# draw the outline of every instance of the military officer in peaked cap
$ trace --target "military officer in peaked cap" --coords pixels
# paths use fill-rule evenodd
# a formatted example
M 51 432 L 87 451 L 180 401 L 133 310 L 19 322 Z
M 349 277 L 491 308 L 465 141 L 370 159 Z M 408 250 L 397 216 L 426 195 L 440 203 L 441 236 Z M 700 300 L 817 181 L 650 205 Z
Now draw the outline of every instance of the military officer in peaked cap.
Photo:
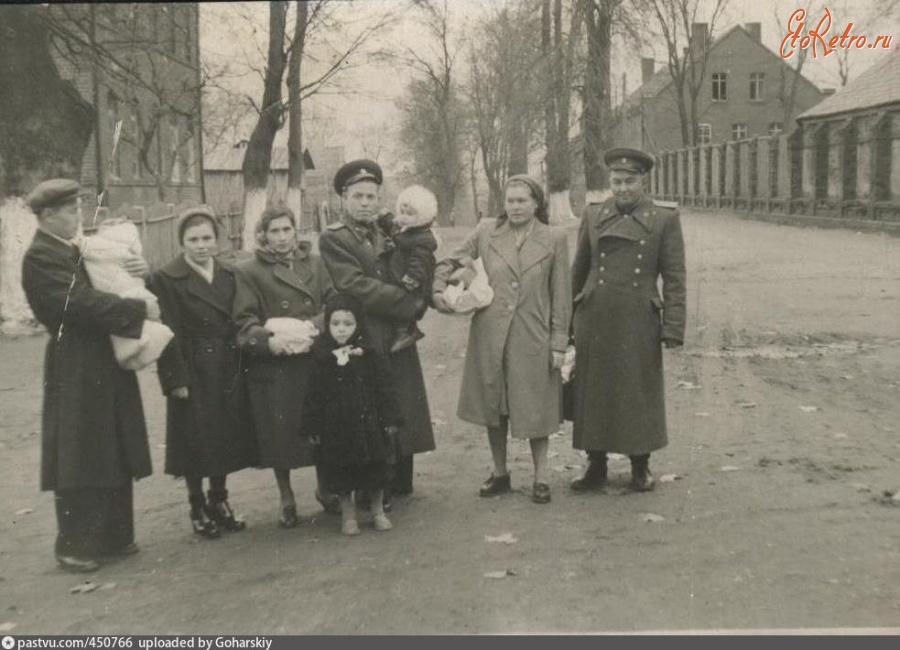
M 58 563 L 65 571 L 80 572 L 96 571 L 104 557 L 135 553 L 133 514 L 132 481 L 151 474 L 151 463 L 141 399 L 135 372 L 118 367 L 110 341 L 110 335 L 140 339 L 144 319 L 159 319 L 159 311 L 142 300 L 124 298 L 94 289 L 82 263 L 78 239 L 80 231 L 79 183 L 68 179 L 52 179 L 36 185 L 26 202 L 38 218 L 38 229 L 23 261 L 23 288 L 34 315 L 50 332 L 45 359 L 42 431 L 41 490 L 54 490 L 58 529 L 55 551 Z M 125 268 L 138 277 L 148 270 L 146 262 L 138 257 L 129 260 Z
M 424 381 L 417 349 L 414 345 L 391 354 L 389 349 L 397 322 L 412 321 L 428 307 L 421 299 L 388 281 L 384 266 L 385 234 L 380 231 L 376 222 L 380 206 L 380 192 L 383 176 L 382 168 L 372 160 L 355 160 L 343 165 L 335 174 L 334 189 L 342 197 L 342 219 L 329 226 L 320 239 L 319 248 L 336 290 L 354 295 L 362 301 L 371 340 L 389 359 L 398 399 L 405 422 L 399 433 L 397 443 L 397 461 L 392 488 L 393 495 L 404 495 L 413 491 L 413 454 L 435 449 L 435 444 Z
M 573 490 L 584 491 L 601 487 L 607 481 L 607 452 L 629 455 L 631 461 L 633 490 L 653 490 L 655 482 L 649 468 L 650 453 L 668 445 L 664 398 L 662 346 L 673 348 L 683 345 L 685 326 L 686 280 L 684 246 L 679 216 L 675 204 L 654 201 L 646 196 L 647 176 L 655 160 L 643 151 L 617 147 L 604 154 L 613 196 L 605 202 L 586 206 L 579 233 L 573 267 L 572 289 L 575 295 L 574 330 L 577 365 L 574 390 L 573 447 L 587 451 L 589 464 L 584 475 L 572 483 Z M 662 297 L 656 285 L 662 277 Z

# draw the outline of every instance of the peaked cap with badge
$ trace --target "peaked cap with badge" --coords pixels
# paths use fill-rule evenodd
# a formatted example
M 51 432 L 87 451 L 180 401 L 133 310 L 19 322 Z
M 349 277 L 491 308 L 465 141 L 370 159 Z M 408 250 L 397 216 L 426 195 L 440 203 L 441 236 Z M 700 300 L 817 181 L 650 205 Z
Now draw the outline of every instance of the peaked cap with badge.
M 346 188 L 354 184 L 364 181 L 372 181 L 381 186 L 383 180 L 383 173 L 381 168 L 376 162 L 366 159 L 360 159 L 346 163 L 336 172 L 333 185 L 336 193 L 342 194 Z
M 645 174 L 650 171 L 654 165 L 654 158 L 645 152 L 636 149 L 626 148 L 614 148 L 605 152 L 604 157 L 604 161 L 607 167 L 611 171 L 622 171 L 640 174 Z

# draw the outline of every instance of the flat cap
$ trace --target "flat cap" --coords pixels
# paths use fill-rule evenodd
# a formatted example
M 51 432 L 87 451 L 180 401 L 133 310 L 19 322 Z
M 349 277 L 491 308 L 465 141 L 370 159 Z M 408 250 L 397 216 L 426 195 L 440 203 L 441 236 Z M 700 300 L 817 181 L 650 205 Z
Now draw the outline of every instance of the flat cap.
M 80 191 L 80 184 L 72 179 L 60 179 L 45 180 L 36 186 L 28 196 L 26 201 L 30 209 L 37 215 L 45 208 L 59 206 L 76 199 Z
M 364 181 L 372 181 L 381 186 L 383 179 L 383 173 L 381 168 L 376 162 L 365 159 L 360 159 L 349 162 L 342 166 L 335 175 L 334 180 L 334 189 L 338 194 L 342 194 L 345 189 L 351 185 Z
M 625 171 L 640 174 L 645 174 L 653 167 L 654 163 L 653 157 L 642 151 L 629 148 L 613 148 L 604 153 L 604 160 L 607 166 L 610 171 Z

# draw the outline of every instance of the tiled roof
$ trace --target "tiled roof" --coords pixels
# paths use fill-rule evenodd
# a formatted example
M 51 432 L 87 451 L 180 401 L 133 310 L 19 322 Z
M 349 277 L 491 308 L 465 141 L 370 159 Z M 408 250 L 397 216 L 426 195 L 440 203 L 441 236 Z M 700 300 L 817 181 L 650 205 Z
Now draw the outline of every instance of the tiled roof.
M 836 93 L 801 114 L 798 119 L 837 114 L 871 107 L 900 102 L 900 52 L 893 50 Z

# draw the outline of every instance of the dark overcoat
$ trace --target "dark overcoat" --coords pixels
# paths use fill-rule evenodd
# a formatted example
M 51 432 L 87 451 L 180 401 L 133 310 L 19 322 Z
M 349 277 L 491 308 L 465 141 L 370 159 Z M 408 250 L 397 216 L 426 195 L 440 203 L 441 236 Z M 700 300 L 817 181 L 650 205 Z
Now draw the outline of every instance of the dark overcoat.
M 292 355 L 272 355 L 267 342 L 272 333 L 263 326 L 269 318 L 286 317 L 312 321 L 321 332 L 323 327 L 324 302 L 333 289 L 327 272 L 319 257 L 310 254 L 308 245 L 303 245 L 294 255 L 291 268 L 279 262 L 268 252 L 256 251 L 254 258 L 240 262 L 235 266 L 236 291 L 232 309 L 234 321 L 238 328 L 237 343 L 247 355 L 247 382 L 258 445 L 260 466 L 281 469 L 289 469 L 313 465 L 315 461 L 309 438 L 314 432 L 308 430 L 304 418 L 304 403 L 310 365 L 309 353 Z
M 613 452 L 631 455 L 649 453 L 667 445 L 661 341 L 664 337 L 683 342 L 685 327 L 686 280 L 684 246 L 678 211 L 672 207 L 664 207 L 645 197 L 627 214 L 620 214 L 614 198 L 602 203 L 587 206 L 582 220 L 573 267 L 573 284 L 575 306 L 574 327 L 576 353 L 573 446 L 578 449 Z M 662 281 L 662 299 L 657 288 L 660 277 Z
M 54 490 L 91 487 L 110 488 L 151 475 L 151 462 L 141 398 L 135 372 L 119 368 L 109 339 L 112 335 L 139 339 L 146 314 L 144 301 L 123 298 L 93 289 L 77 248 L 38 230 L 23 260 L 23 288 L 34 315 L 47 329 L 50 335 L 45 354 L 42 436 L 41 490 Z
M 149 283 L 150 290 L 158 297 L 163 321 L 176 334 L 157 362 L 158 376 L 163 393 L 167 396 L 167 439 L 165 472 L 175 476 L 221 476 L 254 465 L 256 461 L 256 446 L 245 379 L 241 362 L 241 352 L 236 345 L 236 328 L 232 319 L 232 307 L 235 291 L 234 272 L 230 268 L 215 261 L 213 280 L 211 284 L 188 265 L 182 254 L 153 275 Z M 186 400 L 171 396 L 172 389 L 187 386 L 190 396 Z
M 568 250 L 565 232 L 536 221 L 521 248 L 517 248 L 514 232 L 506 220 L 487 219 L 482 221 L 460 246 L 438 264 L 434 291 L 442 293 L 452 272 L 461 266 L 464 258 L 481 259 L 494 294 L 493 302 L 472 316 L 458 406 L 458 415 L 461 419 L 486 426 L 499 426 L 501 415 L 509 415 L 511 436 L 522 438 L 544 437 L 558 430 L 562 420 L 560 371 L 551 369 L 552 351 L 564 352 L 567 346 L 572 304 Z
M 399 426 L 401 418 L 386 358 L 375 350 L 360 346 L 364 353 L 359 356 L 350 356 L 347 364 L 341 366 L 333 352 L 338 346 L 329 335 L 324 334 L 315 344 L 312 353 L 312 366 L 309 389 L 306 396 L 306 411 L 311 430 L 315 431 L 320 441 L 319 461 L 327 466 L 342 467 L 389 461 L 393 453 L 393 444 L 386 432 L 387 426 Z
M 384 354 L 388 354 L 397 324 L 418 319 L 422 310 L 421 299 L 401 288 L 387 282 L 387 271 L 384 267 L 384 235 L 376 229 L 366 229 L 337 222 L 321 235 L 319 248 L 336 290 L 353 295 L 361 301 L 365 310 L 367 327 L 372 344 Z M 406 456 L 435 449 L 434 436 L 423 375 L 416 345 L 389 355 L 389 363 L 404 423 L 398 436 L 398 447 L 401 455 Z

